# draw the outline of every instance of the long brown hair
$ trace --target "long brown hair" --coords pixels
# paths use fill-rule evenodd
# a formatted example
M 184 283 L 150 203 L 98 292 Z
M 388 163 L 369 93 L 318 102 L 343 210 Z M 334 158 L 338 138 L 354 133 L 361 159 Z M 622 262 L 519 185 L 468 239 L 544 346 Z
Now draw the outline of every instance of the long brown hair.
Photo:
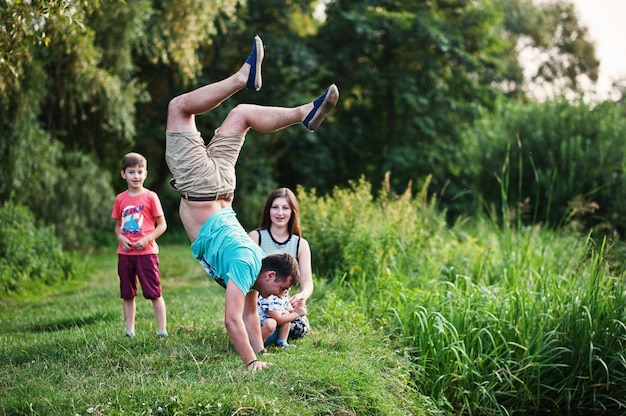
M 288 225 L 288 230 L 290 234 L 294 234 L 301 237 L 300 219 L 299 212 L 299 206 L 298 201 L 294 193 L 289 189 L 285 187 L 281 187 L 271 192 L 266 201 L 261 217 L 259 225 L 259 229 L 269 229 L 270 225 L 271 225 L 270 210 L 275 199 L 280 198 L 285 198 L 287 201 L 291 209 L 291 216 Z

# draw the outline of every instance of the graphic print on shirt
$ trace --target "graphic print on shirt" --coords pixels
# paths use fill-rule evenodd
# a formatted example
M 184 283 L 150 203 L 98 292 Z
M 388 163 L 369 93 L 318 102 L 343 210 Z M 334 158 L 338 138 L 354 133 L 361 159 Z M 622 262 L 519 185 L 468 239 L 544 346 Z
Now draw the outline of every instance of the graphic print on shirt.
M 143 212 L 144 206 L 135 206 L 131 205 L 126 207 L 122 210 L 121 220 L 122 218 L 122 230 L 124 235 L 140 235 L 142 227 L 144 220 Z
M 226 283 L 222 277 L 218 276 L 216 268 L 207 262 L 207 261 L 203 256 L 199 261 L 202 266 L 207 274 L 216 282 L 221 286 L 226 289 Z

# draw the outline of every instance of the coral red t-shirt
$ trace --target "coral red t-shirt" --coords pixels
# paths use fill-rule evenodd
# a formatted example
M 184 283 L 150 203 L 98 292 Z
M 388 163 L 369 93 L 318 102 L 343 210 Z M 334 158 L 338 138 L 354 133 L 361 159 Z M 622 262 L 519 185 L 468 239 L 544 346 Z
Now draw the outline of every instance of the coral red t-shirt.
M 149 234 L 154 231 L 156 218 L 164 215 L 163 209 L 156 193 L 150 190 L 146 189 L 140 195 L 130 196 L 127 190 L 117 195 L 111 216 L 115 219 L 121 219 L 121 224 L 122 234 L 127 237 L 130 241 L 134 242 Z M 124 251 L 120 243 L 117 250 L 117 254 L 134 255 L 158 254 L 159 250 L 156 241 L 151 241 L 143 250 L 139 251 L 134 249 L 130 251 Z

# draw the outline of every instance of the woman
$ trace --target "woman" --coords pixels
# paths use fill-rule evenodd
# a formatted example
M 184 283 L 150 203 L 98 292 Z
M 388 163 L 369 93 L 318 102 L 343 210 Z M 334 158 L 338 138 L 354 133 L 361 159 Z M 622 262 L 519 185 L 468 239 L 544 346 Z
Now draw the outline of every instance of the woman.
M 289 335 L 289 339 L 301 338 L 308 333 L 310 328 L 306 313 L 306 300 L 312 295 L 313 287 L 310 246 L 306 239 L 302 238 L 300 227 L 299 208 L 297 198 L 289 188 L 280 188 L 273 191 L 267 198 L 258 229 L 249 232 L 250 238 L 263 249 L 266 255 L 284 252 L 291 254 L 297 259 L 300 271 L 300 291 L 292 296 L 286 295 L 295 311 L 304 309 L 305 314 L 291 321 Z M 264 340 L 273 341 L 275 329 L 282 323 L 265 320 L 266 327 L 262 329 Z M 284 348 L 289 346 L 284 339 Z

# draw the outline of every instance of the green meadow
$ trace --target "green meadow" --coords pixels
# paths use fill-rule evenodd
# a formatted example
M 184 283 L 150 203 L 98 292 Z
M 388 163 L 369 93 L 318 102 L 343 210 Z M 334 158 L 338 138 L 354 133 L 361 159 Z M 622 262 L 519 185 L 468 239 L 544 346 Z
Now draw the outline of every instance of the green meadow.
M 209 281 L 185 245 L 165 245 L 160 249 L 164 296 L 167 304 L 169 337 L 162 341 L 157 338 L 151 302 L 138 298 L 137 309 L 137 336 L 133 339 L 125 338 L 121 299 L 118 294 L 115 253 L 110 250 L 85 255 L 85 280 L 42 294 L 3 300 L 0 310 L 0 392 L 0 415 L 160 415 L 371 414 L 436 414 L 435 407 L 412 386 L 407 358 L 397 356 L 382 332 L 378 334 L 368 328 L 359 329 L 351 323 L 330 325 L 331 317 L 320 310 L 324 289 L 322 283 L 318 296 L 311 306 L 312 333 L 289 350 L 270 349 L 266 359 L 274 363 L 267 371 L 255 373 L 246 372 L 223 327 L 223 288 Z
M 0 305 L 0 415 L 149 415 L 337 415 L 496 415 L 606 411 L 626 410 L 626 284 L 621 247 L 608 239 L 562 227 L 557 230 L 502 221 L 493 216 L 466 218 L 449 225 L 434 202 L 426 203 L 424 191 L 396 196 L 384 191 L 373 199 L 370 185 L 362 181 L 323 197 L 299 188 L 303 230 L 313 249 L 316 288 L 308 310 L 313 332 L 288 350 L 270 349 L 267 359 L 275 365 L 259 373 L 246 372 L 223 327 L 223 290 L 207 278 L 185 244 L 161 244 L 161 268 L 170 336 L 159 341 L 150 302 L 138 297 L 136 339 L 125 338 L 121 303 L 117 288 L 116 256 L 113 248 L 80 254 L 78 277 L 56 286 L 4 296 Z

